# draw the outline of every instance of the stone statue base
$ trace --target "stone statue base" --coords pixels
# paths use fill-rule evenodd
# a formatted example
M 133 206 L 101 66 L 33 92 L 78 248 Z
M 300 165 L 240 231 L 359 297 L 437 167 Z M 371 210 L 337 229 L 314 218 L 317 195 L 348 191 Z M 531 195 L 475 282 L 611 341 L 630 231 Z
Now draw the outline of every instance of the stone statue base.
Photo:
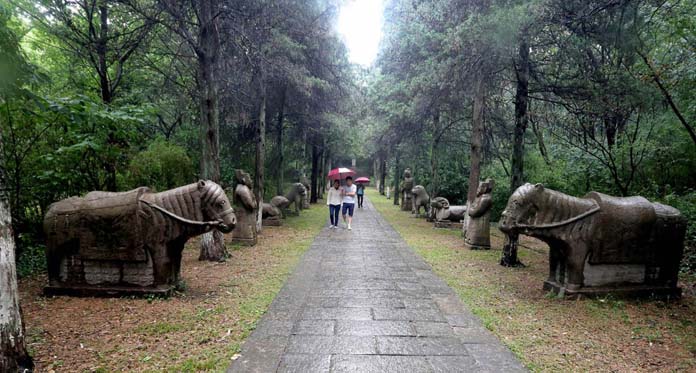
M 434 228 L 453 229 L 462 229 L 462 222 L 444 221 L 434 221 L 433 224 Z
M 228 240 L 232 244 L 237 244 L 243 246 L 254 246 L 258 243 L 256 238 L 245 238 L 233 237 Z
M 406 211 L 411 212 L 412 210 L 412 202 L 411 198 L 407 198 L 402 200 L 401 209 L 401 211 Z
M 262 222 L 262 226 L 267 226 L 265 227 L 272 226 L 282 226 L 282 220 L 280 219 L 263 219 Z
M 472 250 L 490 250 L 492 246 L 488 245 L 473 244 L 471 243 L 465 242 L 464 245 L 466 247 Z
M 81 286 L 77 285 L 71 286 L 53 286 L 49 285 L 43 288 L 44 296 L 63 296 L 86 297 L 142 297 L 153 296 L 166 298 L 171 296 L 176 288 L 176 286 L 170 285 L 155 287 L 146 287 L 114 286 L 109 285 L 99 286 Z
M 639 285 L 607 286 L 585 287 L 575 290 L 571 290 L 556 282 L 547 280 L 543 285 L 544 291 L 549 291 L 558 296 L 573 299 L 577 299 L 583 297 L 592 297 L 605 296 L 609 294 L 620 298 L 651 297 L 662 299 L 681 299 L 682 289 L 678 287 L 673 287 L 654 285 L 656 286 L 637 284 Z

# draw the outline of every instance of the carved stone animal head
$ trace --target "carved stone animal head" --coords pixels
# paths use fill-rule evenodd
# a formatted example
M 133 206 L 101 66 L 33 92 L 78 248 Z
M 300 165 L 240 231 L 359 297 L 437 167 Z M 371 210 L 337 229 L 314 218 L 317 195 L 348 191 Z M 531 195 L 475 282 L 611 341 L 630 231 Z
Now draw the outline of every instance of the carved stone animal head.
M 431 206 L 435 209 L 449 209 L 450 205 L 448 200 L 446 198 L 442 197 L 436 197 L 431 200 Z
M 486 179 L 485 181 L 479 183 L 479 185 L 477 189 L 477 196 L 479 196 L 487 193 L 491 193 L 493 189 L 494 185 L 494 180 L 490 179 Z
M 302 196 L 305 196 L 307 193 L 307 189 L 303 184 L 298 182 L 299 183 L 295 183 L 293 186 L 298 194 Z
M 228 198 L 222 187 L 216 183 L 209 180 L 200 180 L 198 183 L 198 189 L 201 195 L 202 210 L 206 220 L 212 220 L 217 222 L 216 228 L 222 232 L 227 233 L 231 232 L 234 228 L 236 224 L 236 216 Z
M 411 193 L 417 197 L 425 198 L 426 199 L 429 197 L 425 188 L 421 185 L 417 185 L 412 188 Z
M 540 208 L 537 203 L 546 188 L 541 184 L 534 184 L 526 183 L 518 188 L 510 197 L 505 209 L 502 213 L 499 225 L 500 230 L 508 234 L 518 232 L 521 225 L 528 225 L 533 220 L 537 212 Z
M 413 177 L 412 176 L 412 172 L 410 168 L 406 168 L 404 171 L 403 175 L 404 179 Z
M 236 169 L 235 172 L 235 182 L 238 184 L 243 184 L 250 188 L 250 189 L 253 188 L 253 181 L 251 177 L 248 173 L 241 169 Z

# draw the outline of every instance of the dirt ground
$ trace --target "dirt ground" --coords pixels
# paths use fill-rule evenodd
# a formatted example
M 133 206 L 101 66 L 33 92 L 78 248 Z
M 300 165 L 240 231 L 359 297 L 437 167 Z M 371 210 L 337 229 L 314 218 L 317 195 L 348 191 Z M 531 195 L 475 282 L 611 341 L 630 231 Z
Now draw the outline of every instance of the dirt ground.
M 231 247 L 231 257 L 224 263 L 198 262 L 198 240 L 191 240 L 184 251 L 182 273 L 185 283 L 185 290 L 168 299 L 42 297 L 41 291 L 47 280 L 44 275 L 20 280 L 21 300 L 30 349 L 37 365 L 37 371 L 45 372 L 120 371 L 170 371 L 174 372 L 212 370 L 221 371 L 227 368 L 238 351 L 243 340 L 254 328 L 256 322 L 265 311 L 298 260 L 321 228 L 325 217 L 323 205 L 303 212 L 301 216 L 290 218 L 285 226 L 265 228 L 256 247 Z
M 492 228 L 492 251 L 473 251 L 464 248 L 459 230 L 434 229 L 431 223 L 411 217 L 409 213 L 400 211 L 390 201 L 370 190 L 369 196 L 378 209 L 406 240 L 458 293 L 463 300 L 494 334 L 498 336 L 532 371 L 609 371 L 613 372 L 660 371 L 696 371 L 696 287 L 693 279 L 683 278 L 680 284 L 684 292 L 682 300 L 669 302 L 646 299 L 642 300 L 625 300 L 608 297 L 597 299 L 565 300 L 554 297 L 542 290 L 542 284 L 548 274 L 548 249 L 541 241 L 523 237 L 521 243 L 520 258 L 527 267 L 512 269 L 498 265 L 502 252 L 503 234 Z

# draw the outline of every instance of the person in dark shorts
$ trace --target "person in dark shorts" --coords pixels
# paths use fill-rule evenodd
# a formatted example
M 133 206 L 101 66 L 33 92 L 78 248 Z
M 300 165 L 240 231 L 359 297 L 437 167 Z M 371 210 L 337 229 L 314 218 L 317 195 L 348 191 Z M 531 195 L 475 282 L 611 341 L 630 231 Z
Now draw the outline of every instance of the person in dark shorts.
M 355 202 L 357 190 L 356 185 L 353 184 L 352 176 L 348 176 L 346 179 L 346 186 L 342 188 L 342 194 L 343 198 L 342 203 L 342 216 L 345 225 L 347 222 L 347 229 L 352 231 L 351 225 L 354 212 Z
M 364 193 L 365 189 L 365 185 L 362 183 L 357 183 L 357 196 L 358 208 L 362 208 L 363 207 Z

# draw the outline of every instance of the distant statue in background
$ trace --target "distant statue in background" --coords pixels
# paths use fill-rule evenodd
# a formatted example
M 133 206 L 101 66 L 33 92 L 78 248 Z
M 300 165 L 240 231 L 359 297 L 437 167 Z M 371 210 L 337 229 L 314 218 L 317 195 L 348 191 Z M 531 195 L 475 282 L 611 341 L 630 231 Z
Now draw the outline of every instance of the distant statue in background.
M 412 176 L 412 172 L 410 168 L 406 168 L 404 171 L 402 184 L 401 185 L 401 211 L 412 211 L 412 190 L 414 186 L 414 180 Z
M 492 197 L 492 192 L 494 185 L 494 180 L 487 179 L 479 184 L 476 197 L 467 209 L 467 213 L 469 218 L 464 237 L 465 245 L 472 249 L 490 249 L 490 215 L 493 204 Z
M 412 195 L 412 214 L 415 214 L 416 217 L 420 217 L 420 211 L 421 207 L 423 208 L 426 216 L 428 216 L 430 212 L 430 208 L 429 204 L 430 200 L 430 197 L 425 188 L 421 185 L 415 185 L 411 191 Z
M 233 199 L 233 203 L 237 217 L 237 224 L 235 228 L 232 232 L 232 242 L 250 246 L 255 245 L 257 241 L 256 224 L 258 204 L 253 192 L 253 182 L 249 174 L 239 168 L 235 172 L 235 182 L 236 186 L 234 192 Z
M 284 209 L 288 209 L 290 205 L 294 203 L 295 213 L 299 215 L 300 210 L 302 207 L 302 203 L 303 199 L 307 194 L 307 190 L 302 183 L 297 182 L 297 183 L 292 184 L 291 188 L 285 196 L 276 196 L 272 198 L 270 204 L 282 210 Z

